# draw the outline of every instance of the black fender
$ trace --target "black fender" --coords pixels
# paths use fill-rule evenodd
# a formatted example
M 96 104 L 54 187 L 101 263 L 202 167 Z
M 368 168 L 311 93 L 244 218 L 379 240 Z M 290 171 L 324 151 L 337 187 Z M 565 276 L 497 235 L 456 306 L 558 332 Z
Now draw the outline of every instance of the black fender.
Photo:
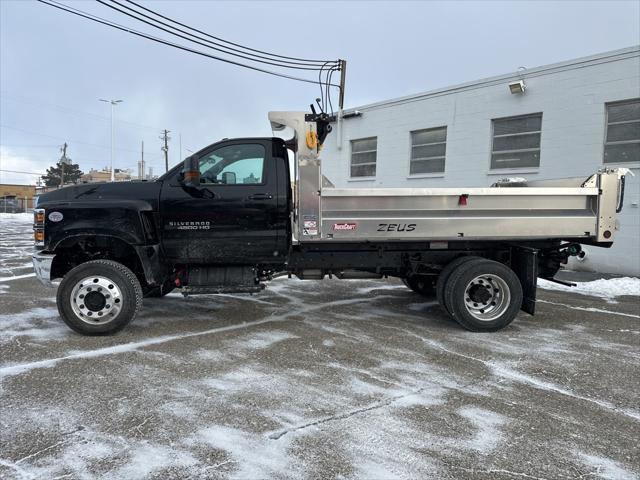
M 153 210 L 151 205 L 145 200 L 124 200 L 110 199 L 101 201 L 52 202 L 38 206 L 45 209 L 45 250 L 53 251 L 63 242 L 71 237 L 91 235 L 116 237 L 133 246 L 148 244 L 156 237 L 155 227 L 152 223 L 146 228 L 142 216 L 152 214 Z M 63 214 L 53 217 L 56 221 L 50 219 L 53 212 Z
M 56 252 L 89 239 L 94 240 L 99 243 L 111 242 L 126 246 L 134 251 L 138 258 L 147 283 L 153 285 L 162 281 L 165 276 L 160 245 L 155 223 L 153 206 L 145 200 L 127 199 L 104 199 L 99 201 L 47 202 L 37 206 L 45 209 L 45 243 L 43 251 Z M 62 215 L 49 216 L 53 212 L 57 212 Z

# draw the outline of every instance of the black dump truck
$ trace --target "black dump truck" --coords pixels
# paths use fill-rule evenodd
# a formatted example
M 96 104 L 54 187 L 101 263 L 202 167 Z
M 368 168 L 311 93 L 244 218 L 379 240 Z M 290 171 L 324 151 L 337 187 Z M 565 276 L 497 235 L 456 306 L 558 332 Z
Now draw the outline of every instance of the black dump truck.
M 35 250 L 32 261 L 38 278 L 48 286 L 58 278 L 57 307 L 64 322 L 75 331 L 89 335 L 114 333 L 129 324 L 143 305 L 143 297 L 159 297 L 179 288 L 184 295 L 235 292 L 258 293 L 276 276 L 292 275 L 304 280 L 320 280 L 327 276 L 348 279 L 398 278 L 420 295 L 436 295 L 443 308 L 464 328 L 475 331 L 496 331 L 511 323 L 520 310 L 534 314 L 537 277 L 551 279 L 569 256 L 581 254 L 581 244 L 609 247 L 613 241 L 624 192 L 624 170 L 602 170 L 588 177 L 530 182 L 504 180 L 486 188 L 411 188 L 339 189 L 322 174 L 321 146 L 332 127 L 333 117 L 301 112 L 270 112 L 271 127 L 288 138 L 229 138 L 204 148 L 154 181 L 74 185 L 40 196 L 34 215 Z

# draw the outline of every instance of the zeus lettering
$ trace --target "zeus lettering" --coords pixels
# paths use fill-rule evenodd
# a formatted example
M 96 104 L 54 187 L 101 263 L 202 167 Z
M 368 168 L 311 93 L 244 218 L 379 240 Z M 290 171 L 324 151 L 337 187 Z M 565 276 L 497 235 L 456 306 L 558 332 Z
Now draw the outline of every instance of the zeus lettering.
M 388 224 L 386 223 L 382 223 L 378 225 L 377 231 L 382 232 L 410 232 L 415 230 L 417 224 L 398 224 L 392 223 Z

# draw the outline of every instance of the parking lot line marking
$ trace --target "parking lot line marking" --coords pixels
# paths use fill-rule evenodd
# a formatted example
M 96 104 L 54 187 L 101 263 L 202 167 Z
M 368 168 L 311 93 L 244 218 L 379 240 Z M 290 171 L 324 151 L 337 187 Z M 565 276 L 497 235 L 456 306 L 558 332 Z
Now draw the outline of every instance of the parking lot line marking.
M 33 277 L 35 276 L 35 273 L 30 273 L 28 274 L 27 274 L 16 276 L 1 278 L 0 277 L 0 282 L 7 282 L 15 280 Z
M 412 396 L 420 394 L 427 387 L 424 387 L 414 391 L 410 391 L 405 394 L 392 397 L 388 399 L 377 402 L 364 407 L 333 415 L 315 420 L 302 424 L 279 430 L 268 435 L 268 438 L 274 440 L 278 440 L 289 433 L 320 425 L 328 422 L 345 419 L 359 414 L 386 407 L 399 400 Z
M 508 367 L 448 349 L 437 342 L 428 339 L 422 338 L 423 342 L 428 344 L 435 348 L 448 353 L 481 363 L 491 370 L 494 375 L 520 382 L 541 390 L 550 391 L 566 396 L 592 403 L 601 407 L 636 420 L 640 422 L 640 412 L 635 411 L 618 407 L 609 402 L 580 395 L 554 384 L 514 370 Z
M 637 315 L 620 312 L 613 311 L 591 307 L 585 307 L 575 306 L 543 300 L 538 299 L 537 302 L 549 304 L 557 306 L 561 306 L 575 310 L 585 311 L 590 312 L 611 314 L 616 315 L 629 317 L 634 318 L 640 318 L 640 315 Z
M 164 336 L 146 340 L 107 347 L 94 350 L 82 351 L 66 356 L 32 362 L 24 364 L 13 365 L 0 368 L 0 379 L 7 376 L 12 376 L 24 373 L 33 370 L 43 368 L 51 368 L 63 361 L 70 360 L 92 358 L 136 351 L 144 347 L 166 343 L 171 341 L 200 336 L 231 331 L 261 325 L 267 323 L 284 321 L 286 317 L 280 319 L 270 317 L 264 319 L 252 322 L 245 322 L 238 324 L 206 330 L 201 332 L 192 332 L 183 334 Z
M 424 343 L 434 348 L 450 354 L 465 358 L 482 364 L 488 368 L 494 375 L 520 382 L 541 390 L 550 391 L 566 396 L 595 404 L 601 407 L 614 412 L 631 418 L 640 422 L 640 412 L 628 409 L 620 408 L 607 401 L 586 397 L 578 394 L 554 384 L 514 370 L 510 368 L 469 355 L 451 350 L 445 347 L 438 342 L 426 338 L 408 330 L 397 327 L 388 327 L 402 331 L 419 339 Z

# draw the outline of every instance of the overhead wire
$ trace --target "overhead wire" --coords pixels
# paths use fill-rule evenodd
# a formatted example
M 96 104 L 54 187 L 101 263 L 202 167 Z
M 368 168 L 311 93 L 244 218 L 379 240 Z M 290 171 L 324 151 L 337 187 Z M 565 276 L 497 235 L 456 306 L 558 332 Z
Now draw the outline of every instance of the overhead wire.
M 315 63 L 320 65 L 328 61 L 326 60 L 321 60 L 305 59 L 294 57 L 279 55 L 256 49 L 244 46 L 240 44 L 225 40 L 184 24 L 158 13 L 131 0 L 124 0 L 130 3 L 141 9 L 154 14 L 159 17 L 172 22 L 189 29 L 204 35 L 215 40 L 231 45 L 242 48 L 246 50 L 271 56 L 284 59 Z
M 319 69 L 321 64 L 317 61 L 309 60 L 279 60 L 270 56 L 281 57 L 276 55 L 266 56 L 248 52 L 219 43 L 225 41 L 207 33 L 184 24 L 137 4 L 134 2 L 129 2 L 137 7 L 149 12 L 170 22 L 179 25 L 213 39 L 218 41 L 209 40 L 157 19 L 136 10 L 115 0 L 110 0 L 110 3 L 100 0 L 96 0 L 100 3 L 117 11 L 148 24 L 149 23 L 115 7 L 110 4 L 115 4 L 129 11 L 142 16 L 152 21 L 203 41 L 214 46 L 204 45 L 210 48 L 234 56 L 253 61 L 275 65 L 285 68 L 294 68 L 314 70 Z M 339 61 L 327 61 L 336 65 Z M 156 25 L 151 25 L 157 28 L 167 31 Z M 202 43 L 189 39 L 188 40 L 203 45 Z M 303 66 L 311 68 L 300 68 L 295 66 Z M 172 32 L 168 33 L 185 38 Z M 266 62 L 257 59 L 268 60 Z
M 74 15 L 129 33 L 136 36 L 192 53 L 215 60 L 245 68 L 274 76 L 307 83 L 316 84 L 316 81 L 269 70 L 254 66 L 245 64 L 237 61 L 221 57 L 197 50 L 159 38 L 119 24 L 114 22 L 66 5 L 54 0 L 36 0 L 39 2 Z M 331 85 L 337 88 L 338 85 Z
M 331 92 L 330 88 L 332 76 L 335 71 L 340 70 L 337 68 L 332 68 L 329 72 L 327 76 L 327 80 L 325 84 L 326 86 L 326 91 L 328 102 L 330 108 L 331 116 L 333 116 L 334 112 L 332 103 L 331 98 Z M 342 87 L 338 87 L 339 89 Z
M 40 106 L 41 107 L 64 112 L 73 115 L 83 115 L 102 120 L 109 120 L 109 117 L 100 115 L 82 110 L 77 109 L 33 98 L 15 95 L 8 96 L 2 92 L 7 92 L 4 90 L 0 90 L 0 97 L 6 100 L 23 103 L 34 106 Z M 162 131 L 162 128 L 150 126 L 119 119 L 114 119 L 115 123 L 125 124 L 145 129 L 156 131 Z
M 123 6 L 115 0 L 110 3 L 100 0 L 95 0 L 99 3 L 105 6 L 143 23 L 188 41 L 232 56 L 259 63 L 285 68 L 300 70 L 307 70 L 316 71 L 319 67 L 311 66 L 300 66 L 288 65 L 276 62 L 267 61 L 254 58 L 250 56 L 234 53 L 206 44 L 212 42 L 202 38 L 206 43 L 189 37 L 150 22 L 133 14 L 127 12 L 110 4 L 113 3 Z M 147 15 L 138 12 L 125 6 L 127 9 L 161 24 L 177 30 L 177 31 L 189 34 L 183 30 L 171 26 L 161 21 L 155 20 Z

